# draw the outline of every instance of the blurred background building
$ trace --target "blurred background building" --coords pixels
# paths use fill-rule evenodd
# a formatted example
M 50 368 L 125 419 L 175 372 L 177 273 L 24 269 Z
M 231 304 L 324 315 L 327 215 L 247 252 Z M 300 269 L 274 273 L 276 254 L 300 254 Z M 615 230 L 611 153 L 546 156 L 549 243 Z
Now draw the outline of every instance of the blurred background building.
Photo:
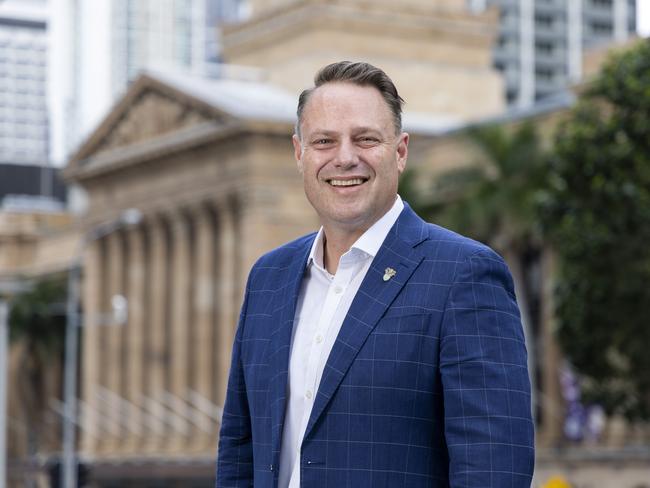
M 172 69 L 198 76 L 215 77 L 219 76 L 220 49 L 219 25 L 240 19 L 246 13 L 244 0 L 48 0 L 51 21 L 50 38 L 51 93 L 50 106 L 52 121 L 51 143 L 53 160 L 61 165 L 65 158 L 100 121 L 117 97 L 122 94 L 142 69 Z
M 340 59 L 363 59 L 381 66 L 394 79 L 407 102 L 403 123 L 411 135 L 409 163 L 434 176 L 481 158 L 464 133 L 467 126 L 496 123 L 511 127 L 531 118 L 549 134 L 575 99 L 567 87 L 589 74 L 582 56 L 596 39 L 603 49 L 629 35 L 637 12 L 630 1 L 551 1 L 401 0 L 399 10 L 392 1 L 326 0 L 50 0 L 48 14 L 38 24 L 51 38 L 48 49 L 51 132 L 48 161 L 66 165 L 63 175 L 73 195 L 68 198 L 72 213 L 49 207 L 20 208 L 20 197 L 0 212 L 0 280 L 65 276 L 77 258 L 83 261 L 82 316 L 76 445 L 90 486 L 211 486 L 232 338 L 247 272 L 260 254 L 316 227 L 318 221 L 304 197 L 290 147 L 297 96 L 321 66 Z M 611 479 L 636 488 L 646 466 L 639 457 L 603 459 L 580 453 L 563 459 L 551 448 L 565 444 L 558 352 L 553 343 L 552 316 L 536 322 L 529 347 L 534 357 L 541 453 L 539 482 L 560 466 L 588 479 Z M 30 486 L 38 476 L 46 487 L 49 469 L 56 476 L 62 446 L 50 441 L 38 445 L 24 432 L 47 427 L 27 424 L 18 397 L 14 394 L 8 415 L 20 428 L 10 429 L 11 486 Z M 29 168 L 20 174 L 0 170 L 0 188 L 8 193 L 39 194 L 66 201 L 55 171 L 39 173 L 39 182 L 21 188 L 24 175 L 34 178 Z M 55 394 L 46 402 L 48 438 L 59 439 L 64 397 Z M 116 295 L 127 298 L 128 320 L 119 326 L 107 316 Z M 622 445 L 631 431 L 619 423 L 612 428 L 611 445 Z M 48 364 L 56 388 L 60 389 L 60 358 Z M 122 216 L 136 208 L 139 218 L 126 226 Z M 46 1 L 7 2 L 33 6 L 41 12 Z M 627 480 L 614 466 L 627 468 Z
M 503 73 L 506 84 L 506 97 L 509 104 L 515 104 L 521 107 L 531 106 L 534 102 L 566 89 L 569 84 L 578 82 L 582 76 L 582 58 L 584 50 L 614 42 L 623 42 L 636 33 L 636 0 L 471 0 L 470 6 L 477 12 L 493 6 L 499 7 L 500 17 L 499 35 L 494 47 L 494 66 Z
M 48 67 L 47 62 L 48 39 L 47 24 L 48 19 L 47 4 L 45 0 L 13 0 L 0 3 L 0 163 L 43 165 L 49 162 L 48 119 L 48 109 L 46 96 Z

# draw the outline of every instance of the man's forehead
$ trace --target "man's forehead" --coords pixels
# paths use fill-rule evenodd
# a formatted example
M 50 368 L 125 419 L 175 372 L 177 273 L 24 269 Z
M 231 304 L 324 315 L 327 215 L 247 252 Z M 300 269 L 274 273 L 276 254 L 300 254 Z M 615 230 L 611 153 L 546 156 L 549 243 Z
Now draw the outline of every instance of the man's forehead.
M 349 82 L 337 82 L 326 83 L 314 89 L 308 101 L 318 100 L 327 101 L 339 100 L 352 102 L 360 99 L 371 100 L 377 102 L 385 102 L 379 90 L 375 87 L 371 85 L 361 85 Z

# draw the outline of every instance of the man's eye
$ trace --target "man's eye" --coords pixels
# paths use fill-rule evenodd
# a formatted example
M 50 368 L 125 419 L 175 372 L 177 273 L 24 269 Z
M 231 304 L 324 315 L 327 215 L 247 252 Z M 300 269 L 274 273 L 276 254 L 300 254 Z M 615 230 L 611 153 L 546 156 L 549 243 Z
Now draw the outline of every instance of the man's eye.
M 314 140 L 314 144 L 319 145 L 324 145 L 329 144 L 333 141 L 330 139 L 323 138 L 315 141 Z
M 359 141 L 364 144 L 373 144 L 378 142 L 378 139 L 374 137 L 368 136 L 364 136 L 360 138 L 359 137 Z

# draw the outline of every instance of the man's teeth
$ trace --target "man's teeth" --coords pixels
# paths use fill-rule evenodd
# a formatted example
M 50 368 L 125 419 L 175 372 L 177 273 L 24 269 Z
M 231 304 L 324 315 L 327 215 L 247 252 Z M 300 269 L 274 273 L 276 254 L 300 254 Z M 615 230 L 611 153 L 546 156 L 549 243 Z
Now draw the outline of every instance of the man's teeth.
M 344 180 L 330 180 L 330 184 L 333 186 L 350 186 L 363 184 L 364 180 L 359 178 L 358 179 Z

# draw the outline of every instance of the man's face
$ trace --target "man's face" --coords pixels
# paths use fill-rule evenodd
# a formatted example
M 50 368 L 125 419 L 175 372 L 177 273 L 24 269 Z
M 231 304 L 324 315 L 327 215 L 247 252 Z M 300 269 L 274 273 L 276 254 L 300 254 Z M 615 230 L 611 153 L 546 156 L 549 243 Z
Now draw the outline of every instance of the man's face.
M 312 93 L 303 111 L 300 139 L 294 134 L 293 141 L 296 160 L 303 177 L 306 196 L 317 212 L 324 227 L 359 234 L 366 230 L 389 210 L 395 201 L 398 185 L 398 178 L 405 167 L 407 157 L 408 133 L 396 134 L 391 111 L 377 88 L 346 83 L 330 83 L 321 86 Z

